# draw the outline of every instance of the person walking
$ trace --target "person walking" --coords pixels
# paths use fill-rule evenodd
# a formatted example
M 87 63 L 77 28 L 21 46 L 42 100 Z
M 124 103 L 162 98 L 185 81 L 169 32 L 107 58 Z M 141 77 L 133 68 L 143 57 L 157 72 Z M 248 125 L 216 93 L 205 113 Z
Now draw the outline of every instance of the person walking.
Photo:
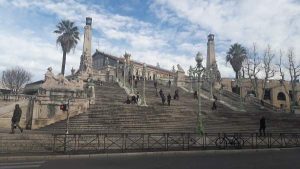
M 137 104 L 136 96 L 134 95 L 132 95 L 131 98 L 131 103 L 133 104 Z
M 156 96 L 158 96 L 157 87 L 157 81 L 154 81 L 154 85 L 156 92 Z
M 164 94 L 162 92 L 161 100 L 162 98 L 162 104 L 165 105 L 166 98 Z
M 12 119 L 11 120 L 12 124 L 11 122 L 11 134 L 14 134 L 14 131 L 15 127 L 18 127 L 20 130 L 22 134 L 23 130 L 20 126 L 19 124 L 22 113 L 22 111 L 20 107 L 19 108 L 19 104 L 16 104 L 15 107 Z
M 213 102 L 212 110 L 216 110 L 217 109 L 216 100 Z
M 260 130 L 259 128 L 260 137 L 262 134 L 262 130 L 265 137 L 265 135 L 266 123 L 265 118 L 263 115 L 262 118 L 260 120 Z
M 194 99 L 198 99 L 198 95 L 197 91 L 194 91 Z
M 167 97 L 168 105 L 169 106 L 170 106 L 171 98 L 170 92 Z
M 137 104 L 139 100 L 139 92 L 137 92 L 136 96 Z
M 135 88 L 137 88 L 138 80 L 136 78 L 134 82 L 135 84 Z
M 161 88 L 159 92 L 160 97 L 162 97 L 163 92 Z
M 131 102 L 129 98 L 129 96 L 127 96 L 127 100 L 123 103 L 127 104 L 131 104 Z
M 179 96 L 178 89 L 176 89 L 175 92 L 174 96 L 174 100 L 179 100 Z
M 169 89 L 171 86 L 171 81 L 169 79 L 168 83 Z

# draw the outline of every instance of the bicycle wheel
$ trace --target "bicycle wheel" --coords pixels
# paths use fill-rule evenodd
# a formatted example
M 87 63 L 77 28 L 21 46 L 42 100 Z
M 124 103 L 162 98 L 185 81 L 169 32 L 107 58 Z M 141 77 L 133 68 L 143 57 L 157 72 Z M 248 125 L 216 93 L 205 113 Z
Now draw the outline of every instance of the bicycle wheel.
M 238 137 L 239 138 L 235 138 L 234 141 L 234 147 L 240 149 L 244 146 L 244 140 L 242 138 Z
M 218 138 L 215 142 L 217 148 L 222 149 L 224 149 L 226 146 L 226 140 L 225 142 L 224 138 Z

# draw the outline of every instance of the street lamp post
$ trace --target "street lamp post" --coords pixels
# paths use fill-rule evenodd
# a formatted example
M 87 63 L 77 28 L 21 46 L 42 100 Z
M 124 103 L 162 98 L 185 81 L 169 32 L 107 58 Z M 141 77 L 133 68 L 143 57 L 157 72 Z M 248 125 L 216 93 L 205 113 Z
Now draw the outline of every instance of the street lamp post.
M 199 52 L 198 52 L 195 58 L 196 62 L 197 62 L 197 66 L 195 68 L 195 73 L 197 73 L 198 77 L 198 107 L 197 124 L 197 132 L 202 135 L 203 133 L 204 135 L 204 129 L 202 121 L 201 106 L 201 97 L 200 93 L 201 89 L 201 77 L 202 73 L 206 70 L 205 69 L 202 64 L 203 58 L 202 54 Z
M 118 83 L 119 79 L 118 81 L 118 76 L 119 64 L 119 60 L 117 60 L 116 73 L 116 80 Z
M 240 93 L 239 91 L 240 97 L 240 106 L 241 110 L 245 109 L 243 107 L 243 103 L 242 88 L 242 77 L 240 71 L 238 75 L 239 76 L 238 81 L 239 89 Z
M 143 67 L 143 73 L 142 71 L 143 79 L 143 93 L 141 106 L 147 106 L 146 102 L 145 87 L 146 72 L 147 72 L 146 64 L 144 62 Z
M 124 61 L 123 70 L 124 73 L 123 76 L 124 74 L 123 79 L 123 87 L 125 87 L 126 79 L 125 75 L 126 77 L 126 61 Z
M 190 91 L 192 94 L 193 90 L 193 70 L 192 66 L 190 66 L 189 71 L 190 85 Z
M 134 67 L 132 63 L 130 65 L 131 81 L 131 94 L 133 94 L 134 93 L 133 88 L 133 71 Z

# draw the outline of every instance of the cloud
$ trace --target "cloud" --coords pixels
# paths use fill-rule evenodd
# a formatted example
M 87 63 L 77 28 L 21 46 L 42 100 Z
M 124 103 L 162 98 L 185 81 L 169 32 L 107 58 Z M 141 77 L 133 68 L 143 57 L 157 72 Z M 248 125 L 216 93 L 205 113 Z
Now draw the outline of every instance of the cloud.
M 237 42 L 244 44 L 246 46 L 250 46 L 255 41 L 259 46 L 264 47 L 268 44 L 270 44 L 277 49 L 287 49 L 291 47 L 295 47 L 295 51 L 299 56 L 300 50 L 299 44 L 300 42 L 300 36 L 299 32 L 300 24 L 300 4 L 289 0 L 280 0 L 276 1 L 268 0 L 262 1 L 258 0 L 246 1 L 206 1 L 184 0 L 180 1 L 164 0 L 156 0 L 154 4 L 158 9 L 163 9 L 163 13 L 161 10 L 156 10 L 157 16 L 172 17 L 176 16 L 176 17 L 199 27 L 208 32 L 216 34 L 216 45 L 218 46 L 219 41 L 224 41 L 228 49 L 230 44 Z
M 172 46 L 169 46 L 170 38 L 170 32 L 157 28 L 151 23 L 145 22 L 134 18 L 111 13 L 108 11 L 96 5 L 89 6 L 72 0 L 57 3 L 53 1 L 28 1 L 24 0 L 21 4 L 17 1 L 13 1 L 13 5 L 17 8 L 36 10 L 45 12 L 57 15 L 60 18 L 66 18 L 75 21 L 81 25 L 84 25 L 84 18 L 81 16 L 91 16 L 93 19 L 93 25 L 92 25 L 94 34 L 93 38 L 100 39 L 106 39 L 105 43 L 108 48 L 102 49 L 106 51 L 114 52 L 113 55 L 120 55 L 127 51 L 133 54 L 138 54 L 137 60 L 144 62 L 150 60 L 158 56 L 158 53 L 167 60 L 174 57 L 173 52 L 175 53 Z M 98 43 L 94 41 L 93 46 L 97 46 Z M 167 66 L 165 63 L 161 63 L 161 66 Z M 100 35 L 100 38 L 94 35 L 96 34 Z M 104 42 L 99 44 L 101 45 L 104 45 Z M 117 43 L 119 47 L 115 47 Z M 164 52 L 168 50 L 172 52 Z M 184 35 L 180 34 L 181 38 Z
M 132 54 L 133 59 L 155 65 L 158 61 L 163 68 L 170 69 L 174 65 L 180 64 L 186 71 L 190 65 L 195 65 L 194 57 L 199 50 L 206 56 L 206 48 L 207 36 L 210 32 L 215 34 L 216 51 L 217 61 L 223 77 L 233 77 L 234 75 L 230 65 L 225 63 L 226 52 L 232 43 L 238 42 L 248 47 L 254 42 L 262 49 L 269 43 L 276 50 L 282 49 L 286 50 L 290 47 L 295 47 L 295 51 L 299 56 L 300 50 L 297 45 L 300 41 L 300 12 L 299 3 L 287 0 L 272 1 L 268 0 L 262 1 L 255 0 L 251 1 L 207 1 L 185 0 L 178 1 L 164 0 L 157 0 L 146 3 L 150 11 L 143 12 L 150 15 L 155 14 L 153 18 L 146 20 L 136 19 L 142 17 L 132 16 L 125 16 L 111 11 L 100 5 L 73 0 L 63 1 L 48 0 L 44 1 L 18 0 L 6 1 L 0 0 L 0 5 L 10 6 L 10 12 L 21 11 L 24 16 L 21 21 L 17 16 L 11 16 L 11 23 L 7 24 L 5 15 L 0 16 L 1 29 L 0 50 L 4 53 L 0 57 L 4 61 L 0 63 L 0 71 L 13 64 L 23 59 L 28 68 L 35 72 L 36 77 L 41 78 L 46 68 L 50 65 L 59 73 L 62 55 L 60 49 L 56 47 L 55 42 L 56 35 L 51 33 L 60 19 L 69 19 L 76 22 L 81 31 L 85 23 L 85 17 L 90 15 L 93 19 L 93 51 L 97 48 L 107 53 L 120 56 L 126 51 Z M 67 56 L 67 73 L 73 67 L 78 69 L 82 47 L 82 39 L 74 52 Z M 32 22 L 30 17 L 39 17 L 39 20 L 49 19 L 49 23 L 45 22 L 41 25 L 41 22 L 32 23 L 32 28 L 22 29 L 22 24 Z M 129 3 L 119 7 L 132 13 L 132 7 Z M 18 28 L 12 28 L 8 26 L 21 24 Z M 14 42 L 8 45 L 6 39 Z M 33 10 L 35 15 L 31 14 Z
M 16 66 L 21 66 L 34 75 L 33 80 L 38 80 L 43 79 L 43 76 L 46 71 L 47 67 L 53 66 L 55 73 L 59 73 L 61 67 L 62 53 L 60 49 L 54 45 L 42 39 L 35 37 L 33 33 L 29 30 L 25 30 L 20 34 L 16 35 L 11 33 L 5 33 L 1 32 L 0 37 L 0 51 L 2 51 L 1 56 L 1 61 L 0 72 L 8 68 Z M 74 53 L 70 52 L 67 56 L 67 65 L 66 70 L 70 70 L 71 66 L 78 67 L 78 62 L 81 51 L 75 50 Z

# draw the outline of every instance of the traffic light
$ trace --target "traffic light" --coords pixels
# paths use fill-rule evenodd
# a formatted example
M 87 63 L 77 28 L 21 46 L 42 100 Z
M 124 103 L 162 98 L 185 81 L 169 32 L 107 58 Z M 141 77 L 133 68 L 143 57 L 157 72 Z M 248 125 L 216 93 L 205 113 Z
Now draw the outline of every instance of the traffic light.
M 60 106 L 60 110 L 65 111 L 69 110 L 67 108 L 67 104 L 63 104 L 61 105 Z

